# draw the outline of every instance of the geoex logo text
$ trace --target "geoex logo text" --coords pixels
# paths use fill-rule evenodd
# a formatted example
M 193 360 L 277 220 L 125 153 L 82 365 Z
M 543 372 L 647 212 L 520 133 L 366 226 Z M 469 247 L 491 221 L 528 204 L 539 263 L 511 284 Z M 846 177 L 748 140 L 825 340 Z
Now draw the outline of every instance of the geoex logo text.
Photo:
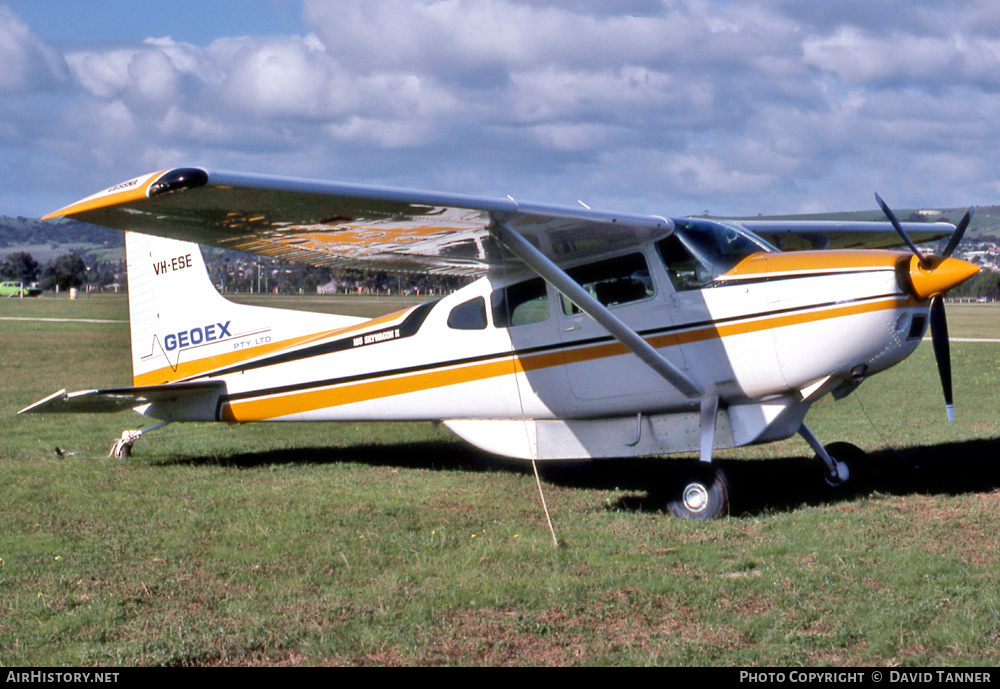
M 167 351 L 171 351 L 223 339 L 225 337 L 231 337 L 230 328 L 231 320 L 224 323 L 210 324 L 175 333 L 168 334 L 164 338 L 164 346 Z

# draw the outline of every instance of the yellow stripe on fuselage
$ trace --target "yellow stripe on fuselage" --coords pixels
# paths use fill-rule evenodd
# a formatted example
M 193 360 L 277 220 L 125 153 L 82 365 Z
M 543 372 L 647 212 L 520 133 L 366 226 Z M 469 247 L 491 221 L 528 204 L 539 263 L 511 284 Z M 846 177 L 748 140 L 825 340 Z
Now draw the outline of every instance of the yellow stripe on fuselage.
M 831 250 L 827 251 L 804 251 L 756 253 L 744 259 L 722 276 L 720 280 L 724 285 L 727 280 L 738 280 L 754 277 L 792 276 L 799 274 L 827 273 L 831 275 L 847 271 L 870 271 L 895 269 L 899 262 L 910 258 L 910 254 L 902 252 L 867 250 Z
M 261 421 L 328 408 L 428 390 L 562 365 L 596 360 L 629 353 L 625 345 L 616 342 L 573 349 L 571 343 L 563 350 L 456 366 L 443 363 L 441 368 L 418 373 L 397 375 L 390 373 L 373 380 L 332 386 L 328 388 L 269 395 L 264 393 L 258 398 L 227 402 L 222 409 L 222 420 L 233 422 Z M 899 296 L 868 302 L 835 306 L 820 306 L 808 311 L 771 316 L 761 316 L 726 324 L 714 324 L 685 331 L 646 338 L 657 349 L 759 331 L 886 310 L 915 303 L 909 297 Z
M 401 310 L 360 323 L 333 330 L 310 334 L 277 342 L 260 345 L 247 349 L 234 350 L 226 353 L 177 363 L 176 368 L 168 366 L 133 376 L 134 386 L 156 385 L 209 375 L 213 372 L 257 359 L 264 356 L 327 339 L 339 338 L 356 331 L 376 327 L 399 319 L 410 310 Z

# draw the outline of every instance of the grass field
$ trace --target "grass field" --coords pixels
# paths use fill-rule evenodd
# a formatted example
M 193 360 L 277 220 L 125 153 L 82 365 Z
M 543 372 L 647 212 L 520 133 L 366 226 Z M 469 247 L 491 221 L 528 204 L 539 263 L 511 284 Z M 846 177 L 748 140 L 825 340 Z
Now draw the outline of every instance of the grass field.
M 810 426 L 823 441 L 851 440 L 870 453 L 872 476 L 862 491 L 838 495 L 823 488 L 818 465 L 800 439 L 719 454 L 731 480 L 732 514 L 711 523 L 694 523 L 667 517 L 649 496 L 679 460 L 609 461 L 542 465 L 543 490 L 562 546 L 553 547 L 530 465 L 487 457 L 430 424 L 171 425 L 142 439 L 126 462 L 106 456 L 112 439 L 143 420 L 134 414 L 16 417 L 17 410 L 58 389 L 130 384 L 127 308 L 124 297 L 0 301 L 0 663 L 5 666 L 210 665 L 737 665 L 984 666 L 1000 662 L 1000 556 L 996 547 L 1000 509 L 1000 343 L 954 342 L 957 424 L 947 424 L 929 343 L 902 365 L 869 381 L 842 402 L 823 401 L 810 412 Z M 952 337 L 1000 338 L 1000 307 L 950 306 Z M 351 299 L 339 306 L 354 314 L 394 310 L 398 299 Z M 330 308 L 329 298 L 304 298 L 294 303 L 313 311 Z M 7 320 L 66 317 L 106 322 Z

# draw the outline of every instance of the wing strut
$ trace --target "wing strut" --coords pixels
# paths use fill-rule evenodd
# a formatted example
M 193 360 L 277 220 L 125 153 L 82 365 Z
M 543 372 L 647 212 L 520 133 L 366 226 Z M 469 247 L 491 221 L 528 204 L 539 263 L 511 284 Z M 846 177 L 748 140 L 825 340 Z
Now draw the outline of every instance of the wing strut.
M 492 230 L 502 243 L 530 268 L 555 287 L 668 382 L 689 398 L 700 398 L 704 393 L 699 385 L 659 353 L 640 336 L 614 315 L 573 279 L 518 233 L 502 222 L 494 222 Z

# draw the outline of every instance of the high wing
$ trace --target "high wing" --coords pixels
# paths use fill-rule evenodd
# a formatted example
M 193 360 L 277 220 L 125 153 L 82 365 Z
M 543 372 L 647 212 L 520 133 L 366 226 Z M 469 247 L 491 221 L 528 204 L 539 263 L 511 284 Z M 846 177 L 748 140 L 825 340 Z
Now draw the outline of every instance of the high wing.
M 903 240 L 884 219 L 880 220 L 846 220 L 808 216 L 797 218 L 777 218 L 727 219 L 727 222 L 736 222 L 782 251 L 841 249 L 889 249 L 903 246 Z M 945 222 L 906 222 L 900 224 L 914 242 L 921 243 L 936 241 L 949 236 L 955 231 L 955 225 Z
M 85 222 L 326 267 L 346 267 L 459 275 L 479 275 L 515 260 L 492 239 L 490 228 L 502 223 L 527 239 L 558 264 L 655 239 L 672 232 L 673 220 L 659 216 L 601 212 L 582 208 L 519 202 L 511 198 L 493 198 L 192 168 L 176 168 L 145 175 L 114 186 L 53 213 L 45 218 L 65 216 Z M 903 245 L 898 234 L 875 214 L 857 213 L 864 220 L 842 220 L 842 216 L 812 216 L 729 218 L 717 220 L 738 224 L 782 250 L 853 248 L 891 248 Z M 929 242 L 948 236 L 955 228 L 951 223 L 902 223 L 915 242 Z
M 46 216 L 67 216 L 83 222 L 328 267 L 348 267 L 475 276 L 504 266 L 513 257 L 504 255 L 490 236 L 490 228 L 501 222 L 527 238 L 553 260 L 597 254 L 670 234 L 673 221 L 658 216 L 603 213 L 585 209 L 522 203 L 509 198 L 491 198 L 218 171 L 196 168 L 179 168 L 146 175 L 115 186 Z

